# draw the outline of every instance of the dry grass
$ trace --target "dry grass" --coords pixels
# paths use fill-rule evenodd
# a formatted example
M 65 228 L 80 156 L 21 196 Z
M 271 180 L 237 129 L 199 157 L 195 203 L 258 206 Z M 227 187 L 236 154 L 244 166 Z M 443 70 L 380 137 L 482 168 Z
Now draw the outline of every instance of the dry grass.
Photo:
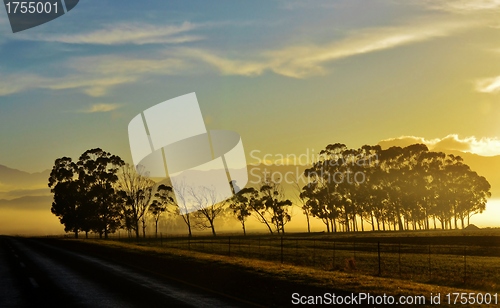
M 126 243 L 118 241 L 84 240 L 78 240 L 84 243 L 95 245 L 103 245 L 130 252 L 153 255 L 170 260 L 178 258 L 195 262 L 209 263 L 214 266 L 223 266 L 228 264 L 240 267 L 246 271 L 257 274 L 264 279 L 275 279 L 287 281 L 299 285 L 308 285 L 357 293 L 361 292 L 375 294 L 384 294 L 396 296 L 410 296 L 422 295 L 427 298 L 432 294 L 442 293 L 442 299 L 444 294 L 456 292 L 478 292 L 471 289 L 457 288 L 415 282 L 410 280 L 405 280 L 392 278 L 378 277 L 361 273 L 357 270 L 358 263 L 346 261 L 346 271 L 333 271 L 289 264 L 282 264 L 277 260 L 262 260 L 231 256 L 218 255 L 167 247 L 161 247 L 147 243 Z M 479 305 L 484 308 L 488 305 Z

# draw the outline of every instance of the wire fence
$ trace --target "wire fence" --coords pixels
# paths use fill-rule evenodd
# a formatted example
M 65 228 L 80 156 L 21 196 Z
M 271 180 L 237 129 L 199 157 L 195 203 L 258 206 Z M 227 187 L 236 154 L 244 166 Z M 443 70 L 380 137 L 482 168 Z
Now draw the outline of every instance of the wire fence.
M 477 289 L 498 290 L 500 283 L 500 246 L 479 246 L 426 244 L 421 242 L 419 244 L 370 242 L 329 239 L 318 239 L 288 236 L 257 236 L 177 237 L 166 237 L 159 233 L 157 238 L 139 239 L 143 245 L 159 246 L 206 253 L 255 259 L 308 267 L 329 271 L 339 271 L 364 274 L 452 286 L 469 287 Z M 135 238 L 113 238 L 125 241 L 138 242 Z

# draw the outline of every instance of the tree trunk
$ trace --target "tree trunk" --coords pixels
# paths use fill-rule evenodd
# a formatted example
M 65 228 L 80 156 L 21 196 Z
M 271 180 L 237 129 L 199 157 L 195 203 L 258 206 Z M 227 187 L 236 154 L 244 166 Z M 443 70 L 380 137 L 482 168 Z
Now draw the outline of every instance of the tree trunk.
M 213 222 L 211 221 L 210 223 L 213 236 L 216 236 L 216 234 Z

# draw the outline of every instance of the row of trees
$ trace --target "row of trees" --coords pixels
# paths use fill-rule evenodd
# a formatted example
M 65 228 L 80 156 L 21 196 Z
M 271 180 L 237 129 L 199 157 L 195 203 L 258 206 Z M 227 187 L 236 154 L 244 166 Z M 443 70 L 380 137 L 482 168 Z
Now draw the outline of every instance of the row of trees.
M 51 212 L 59 217 L 60 221 L 65 227 L 65 232 L 74 232 L 76 238 L 80 232 L 85 232 L 86 236 L 92 231 L 106 238 L 118 229 L 123 228 L 139 237 L 141 227 L 144 237 L 146 228 L 148 214 L 154 218 L 157 230 L 159 217 L 166 211 L 168 206 L 174 202 L 171 195 L 172 189 L 165 185 L 158 185 L 150 179 L 135 172 L 134 168 L 127 164 L 119 157 L 97 148 L 87 151 L 80 156 L 79 160 L 75 162 L 69 157 L 58 158 L 49 176 L 48 185 L 54 195 Z
M 429 151 L 425 145 L 417 144 L 403 148 L 395 147 L 383 150 L 378 146 L 364 146 L 358 149 L 350 149 L 339 143 L 327 146 L 320 154 L 319 159 L 303 172 L 308 182 L 302 188 L 298 187 L 300 205 L 306 217 L 309 232 L 311 218 L 316 218 L 324 223 L 328 232 L 364 230 L 364 223 L 371 225 L 371 230 L 400 230 L 437 228 L 438 220 L 442 230 L 468 226 L 471 215 L 484 211 L 487 199 L 491 196 L 489 182 L 470 169 L 459 156 Z M 159 221 L 163 215 L 182 218 L 191 237 L 193 229 L 208 229 L 216 236 L 215 221 L 230 213 L 240 222 L 244 235 L 248 218 L 252 216 L 266 227 L 270 233 L 284 233 L 286 224 L 291 221 L 292 202 L 286 197 L 283 187 L 269 177 L 265 177 L 258 187 L 247 187 L 240 190 L 232 199 L 216 203 L 216 191 L 208 187 L 196 188 L 184 186 L 173 188 L 168 185 L 155 182 L 120 158 L 100 149 L 91 149 L 82 154 L 76 162 L 67 157 L 56 159 L 48 183 L 54 196 L 51 212 L 59 217 L 67 232 L 74 232 L 77 238 L 80 232 L 94 232 L 105 238 L 118 229 L 123 229 L 137 237 L 144 236 L 149 222 L 154 222 L 156 235 Z M 194 206 L 197 211 L 180 215 L 189 203 Z
M 431 229 L 431 220 L 435 229 L 439 220 L 442 229 L 464 227 L 469 224 L 470 216 L 484 211 L 487 200 L 490 196 L 490 185 L 486 179 L 470 169 L 459 156 L 449 155 L 439 152 L 431 152 L 424 144 L 416 144 L 404 148 L 394 147 L 384 150 L 377 146 L 364 146 L 358 149 L 349 149 L 343 144 L 338 143 L 327 146 L 320 154 L 320 159 L 304 172 L 309 181 L 303 188 L 300 194 L 303 212 L 307 217 L 311 216 L 320 219 L 325 225 L 328 232 L 341 230 L 350 231 L 364 230 L 363 222 L 370 223 L 372 230 L 386 230 Z
M 233 213 L 242 224 L 245 233 L 245 222 L 252 213 L 272 232 L 284 233 L 286 224 L 291 220 L 290 209 L 291 201 L 285 199 L 283 190 L 279 184 L 266 179 L 259 189 L 246 188 L 229 200 L 217 203 L 216 191 L 208 187 L 195 188 L 186 186 L 176 187 L 175 194 L 171 186 L 156 183 L 142 172 L 127 164 L 119 157 L 98 148 L 86 151 L 75 163 L 69 156 L 57 159 L 51 172 L 48 184 L 54 196 L 51 210 L 65 227 L 65 232 L 73 232 L 78 239 L 79 232 L 84 232 L 88 238 L 88 232 L 94 232 L 105 238 L 119 229 L 123 229 L 139 238 L 142 230 L 142 236 L 146 237 L 146 230 L 149 220 L 155 223 L 155 232 L 157 236 L 159 219 L 165 214 L 176 216 L 190 203 L 194 205 L 196 212 L 180 215 L 187 227 L 189 236 L 192 236 L 192 229 L 209 229 L 216 235 L 215 220 L 229 213 Z

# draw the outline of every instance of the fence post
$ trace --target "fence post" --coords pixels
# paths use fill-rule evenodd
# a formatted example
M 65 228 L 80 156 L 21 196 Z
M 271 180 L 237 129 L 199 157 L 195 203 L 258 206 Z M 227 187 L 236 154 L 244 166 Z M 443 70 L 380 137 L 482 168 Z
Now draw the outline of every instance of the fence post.
M 336 244 L 334 240 L 333 245 L 333 249 L 332 264 L 332 270 L 335 270 L 335 258 L 336 248 Z
M 283 236 L 281 236 L 281 262 L 283 265 Z
M 464 249 L 464 285 L 466 284 L 467 272 L 467 259 L 466 250 L 467 246 L 465 246 Z
M 378 276 L 381 276 L 381 262 L 380 247 L 380 242 L 378 242 L 378 247 L 377 245 L 378 251 Z
M 429 243 L 428 250 L 428 257 L 429 273 L 429 280 L 433 279 L 432 278 L 431 263 L 431 246 Z
M 401 242 L 399 242 L 398 249 L 398 262 L 399 274 L 400 279 L 401 277 Z
M 296 239 L 296 243 L 295 256 L 295 262 L 296 264 L 300 263 L 298 261 L 298 239 Z
M 315 267 L 315 251 L 316 247 L 315 243 L 316 241 L 314 238 L 313 243 L 313 267 Z

